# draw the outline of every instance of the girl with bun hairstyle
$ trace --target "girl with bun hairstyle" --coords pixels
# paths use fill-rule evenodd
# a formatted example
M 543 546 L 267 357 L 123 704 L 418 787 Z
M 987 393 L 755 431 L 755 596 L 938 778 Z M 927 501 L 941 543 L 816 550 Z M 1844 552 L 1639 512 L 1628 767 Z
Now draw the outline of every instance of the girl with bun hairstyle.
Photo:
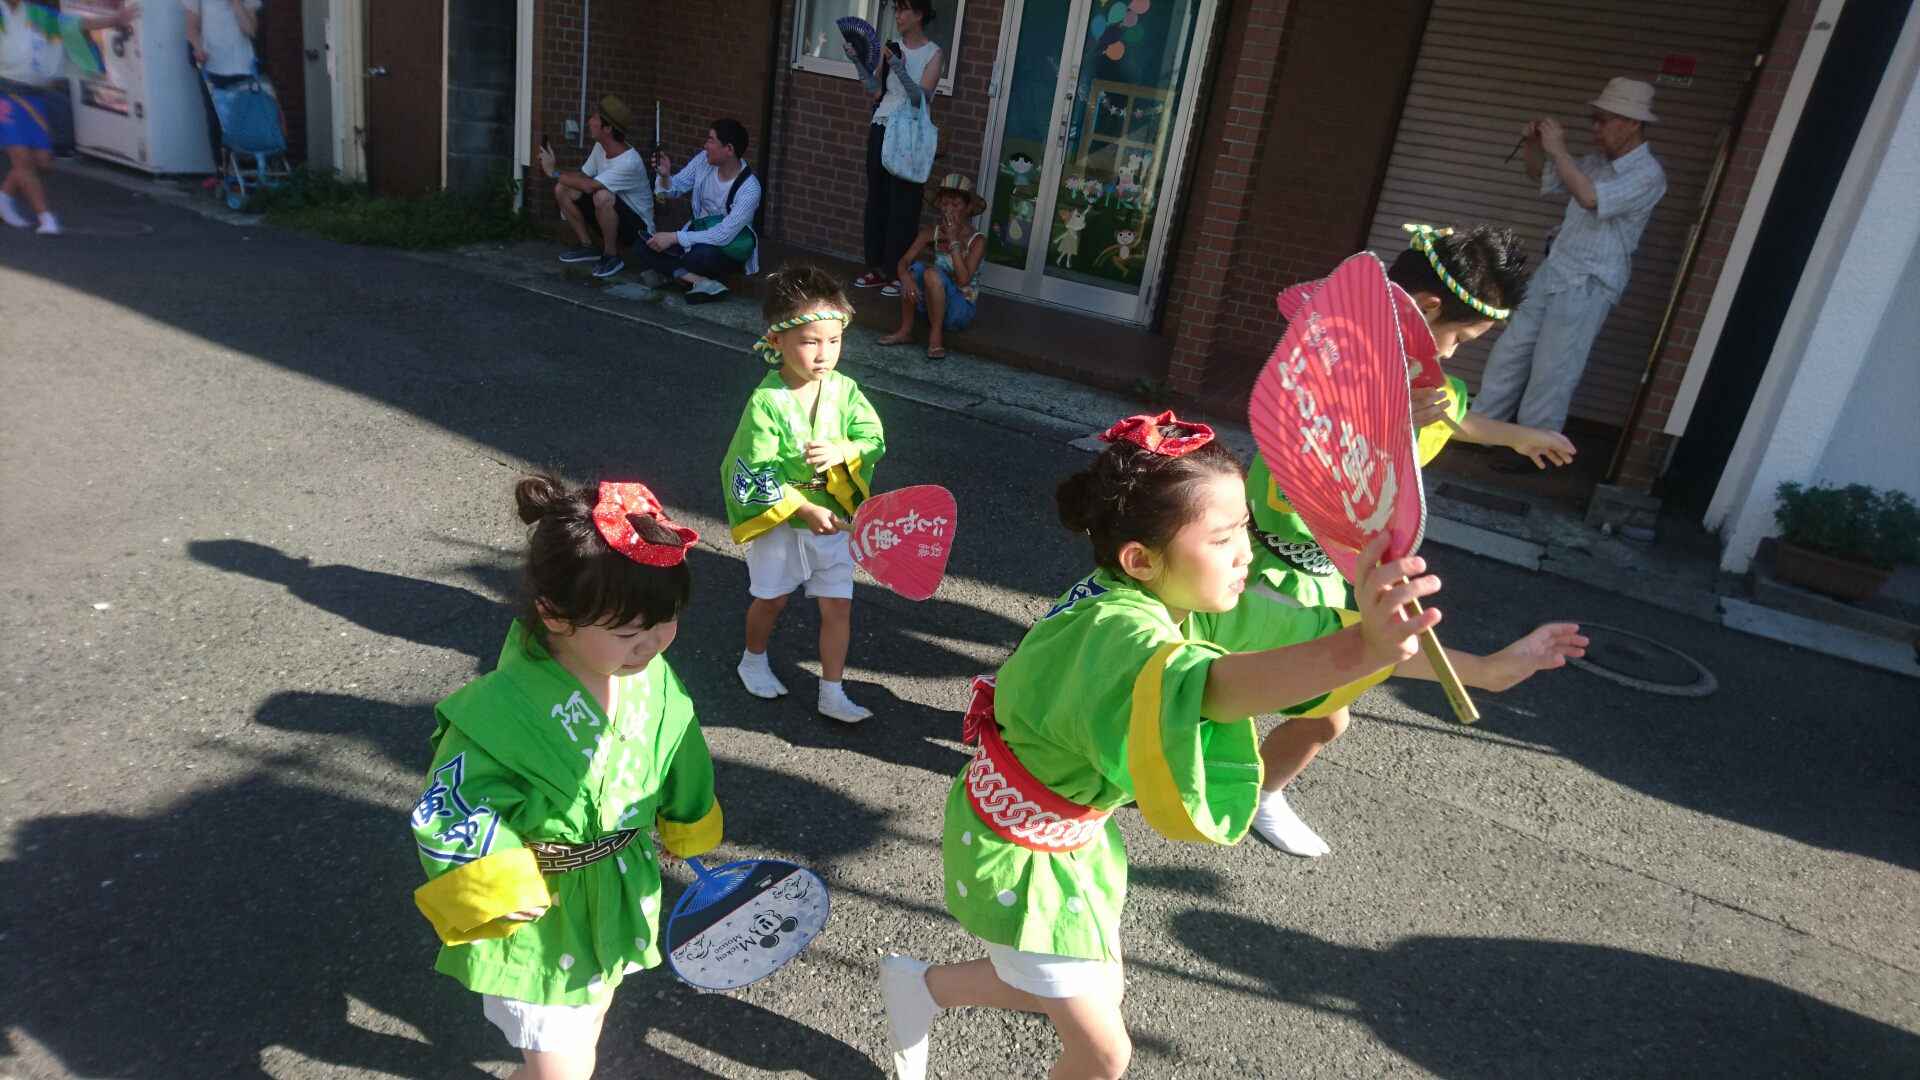
M 706 853 L 721 842 L 722 814 L 714 795 L 712 762 L 685 689 L 663 656 L 692 591 L 686 554 L 698 534 L 671 521 L 643 484 L 607 482 L 572 490 L 552 472 L 523 476 L 514 490 L 519 516 L 529 527 L 521 600 L 496 670 L 469 683 L 437 706 L 433 762 L 410 824 L 428 882 L 415 892 L 416 903 L 444 942 L 435 967 L 483 996 L 483 1012 L 525 1057 L 515 1080 L 583 1080 L 594 1072 L 600 1026 L 615 989 L 627 975 L 661 963 L 659 861 L 646 832 L 656 827 L 667 851 L 682 858 Z
M 1122 834 L 1111 813 L 1131 800 L 1151 828 L 1172 839 L 1232 845 L 1246 835 L 1257 805 L 1262 769 L 1253 717 L 1267 712 L 1331 712 L 1394 672 L 1432 678 L 1415 637 L 1441 619 L 1434 608 L 1410 619 L 1402 606 L 1441 588 L 1417 556 L 1379 565 L 1384 535 L 1361 552 L 1360 566 L 1374 566 L 1357 589 L 1357 611 L 1239 603 L 1252 559 L 1242 466 L 1205 425 L 1183 423 L 1169 413 L 1125 419 L 1100 437 L 1110 444 L 1089 469 L 1069 477 L 1055 493 L 1059 518 L 1067 530 L 1088 536 L 1096 569 L 1070 587 L 1029 632 L 996 676 L 977 679 L 963 734 L 976 756 L 951 787 L 942 834 L 946 908 L 984 945 L 984 958 L 936 967 L 898 954 L 884 959 L 880 975 L 898 1078 L 918 1080 L 925 1074 L 928 1026 L 939 1009 L 972 1006 L 1047 1013 L 1064 1050 L 1049 1075 L 1056 1080 L 1110 1080 L 1125 1073 L 1132 1049 L 1122 1020 L 1121 920 L 1127 876 Z

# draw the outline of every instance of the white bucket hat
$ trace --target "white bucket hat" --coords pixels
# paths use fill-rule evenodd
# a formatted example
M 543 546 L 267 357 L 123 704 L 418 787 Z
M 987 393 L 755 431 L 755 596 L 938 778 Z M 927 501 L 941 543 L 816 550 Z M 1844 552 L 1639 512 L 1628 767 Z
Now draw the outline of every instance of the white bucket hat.
M 1646 122 L 1656 122 L 1658 118 L 1650 111 L 1655 89 L 1647 82 L 1616 76 L 1607 83 L 1600 96 L 1587 104 L 1617 115 Z

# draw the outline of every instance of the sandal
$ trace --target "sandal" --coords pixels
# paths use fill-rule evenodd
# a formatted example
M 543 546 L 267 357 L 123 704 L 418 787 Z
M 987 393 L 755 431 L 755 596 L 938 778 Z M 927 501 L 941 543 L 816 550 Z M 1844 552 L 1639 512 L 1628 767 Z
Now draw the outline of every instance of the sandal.
M 885 336 L 878 340 L 877 344 L 883 347 L 887 347 L 910 343 L 913 339 L 911 334 L 903 335 L 896 332 Z
M 931 347 L 926 350 L 925 357 L 929 360 L 942 360 L 946 358 L 947 354 L 947 350 L 943 347 Z
M 854 280 L 853 284 L 858 288 L 873 288 L 885 284 L 891 279 L 879 270 L 875 269 L 870 269 Z

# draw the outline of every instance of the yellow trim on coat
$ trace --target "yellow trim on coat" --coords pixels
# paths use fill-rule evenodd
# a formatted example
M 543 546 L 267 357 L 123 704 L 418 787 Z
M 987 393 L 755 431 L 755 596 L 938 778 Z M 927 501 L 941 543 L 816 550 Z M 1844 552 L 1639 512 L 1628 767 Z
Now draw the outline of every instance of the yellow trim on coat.
M 1268 489 L 1267 502 L 1270 508 L 1285 514 L 1293 514 L 1298 513 L 1280 493 L 1275 479 L 1270 475 Z
M 501 916 L 530 908 L 549 907 L 553 902 L 532 851 L 522 847 L 494 853 L 455 868 L 426 883 L 414 892 L 416 904 L 446 945 L 460 945 L 483 939 L 508 937 L 528 924 L 521 922 L 500 922 Z
M 855 498 L 857 474 L 850 475 L 850 468 L 845 465 L 833 465 L 826 470 L 826 491 L 836 501 L 850 520 L 858 504 Z
M 732 527 L 731 534 L 735 543 L 745 543 L 782 524 L 809 501 L 794 488 L 783 485 L 784 493 L 781 501 L 760 515 Z
M 835 440 L 834 444 L 842 452 L 849 478 L 860 492 L 862 500 L 871 496 L 869 485 L 862 477 L 863 459 L 857 443 L 847 440 Z
M 663 845 L 676 857 L 684 858 L 704 854 L 718 846 L 723 836 L 723 817 L 720 805 L 716 798 L 710 811 L 698 821 L 691 823 L 677 823 L 656 815 L 656 823 Z
M 1319 704 L 1304 712 L 1290 715 L 1313 717 L 1325 716 L 1349 705 L 1373 686 L 1392 676 L 1395 667 L 1390 666 L 1330 692 Z M 1345 609 L 1335 608 L 1344 629 L 1358 624 L 1362 617 L 1356 612 Z
M 1174 651 L 1190 642 L 1178 640 L 1161 644 L 1134 681 L 1128 743 L 1129 769 L 1133 779 L 1136 801 L 1149 826 L 1169 839 L 1204 843 L 1217 842 L 1195 825 L 1166 759 L 1161 734 L 1162 708 L 1162 683 L 1165 665 Z

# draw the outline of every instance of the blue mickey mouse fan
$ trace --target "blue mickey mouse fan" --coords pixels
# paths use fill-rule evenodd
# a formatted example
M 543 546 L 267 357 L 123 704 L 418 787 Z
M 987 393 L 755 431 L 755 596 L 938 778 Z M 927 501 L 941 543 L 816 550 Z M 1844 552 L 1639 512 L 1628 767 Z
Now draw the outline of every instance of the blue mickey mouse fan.
M 779 860 L 743 860 L 709 870 L 695 857 L 686 860 L 697 880 L 677 901 L 666 926 L 667 957 L 676 975 L 689 984 L 705 990 L 732 990 L 767 977 L 797 955 L 824 927 L 830 914 L 830 900 L 824 883 L 809 869 Z
M 874 26 L 858 16 L 848 16 L 836 20 L 836 25 L 846 42 L 854 47 L 866 71 L 874 71 L 878 68 L 881 46 L 878 33 Z

